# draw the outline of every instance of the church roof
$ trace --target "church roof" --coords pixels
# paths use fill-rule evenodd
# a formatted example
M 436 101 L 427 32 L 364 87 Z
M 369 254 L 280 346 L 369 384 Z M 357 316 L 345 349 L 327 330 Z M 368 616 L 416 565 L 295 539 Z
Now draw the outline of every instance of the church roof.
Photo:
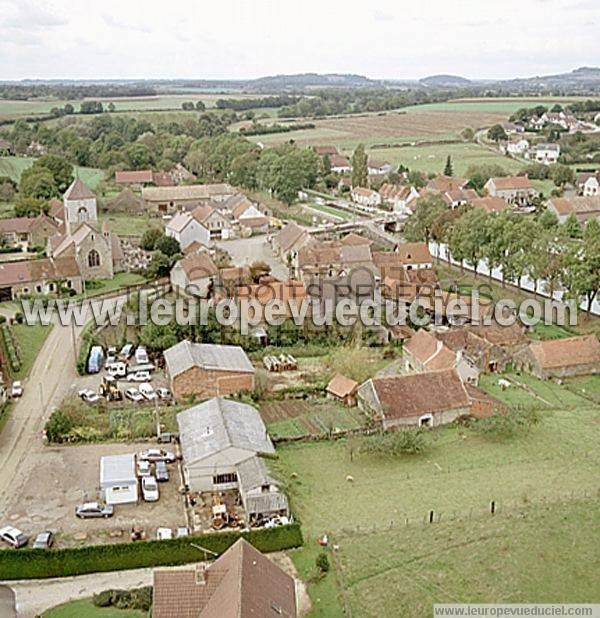
M 71 184 L 67 190 L 64 195 L 64 200 L 75 200 L 92 199 L 96 197 L 94 193 L 85 185 L 81 179 L 77 177 Z

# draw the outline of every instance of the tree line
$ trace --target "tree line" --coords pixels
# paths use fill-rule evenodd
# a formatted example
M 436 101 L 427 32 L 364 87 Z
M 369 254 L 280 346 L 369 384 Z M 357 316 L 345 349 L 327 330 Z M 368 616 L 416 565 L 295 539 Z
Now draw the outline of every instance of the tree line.
M 467 205 L 450 211 L 440 195 L 432 194 L 419 199 L 414 213 L 408 221 L 405 230 L 406 240 L 445 243 L 452 258 L 474 270 L 480 262 L 485 261 L 489 270 L 500 269 L 502 273 L 502 286 L 507 282 L 520 285 L 524 276 L 528 276 L 536 285 L 544 280 L 544 291 L 552 296 L 555 291 L 563 289 L 568 299 L 585 302 L 588 313 L 600 289 L 600 221 L 590 220 L 583 227 L 572 214 L 560 225 L 555 215 L 546 208 L 540 208 L 533 217 L 509 211 L 490 213 Z

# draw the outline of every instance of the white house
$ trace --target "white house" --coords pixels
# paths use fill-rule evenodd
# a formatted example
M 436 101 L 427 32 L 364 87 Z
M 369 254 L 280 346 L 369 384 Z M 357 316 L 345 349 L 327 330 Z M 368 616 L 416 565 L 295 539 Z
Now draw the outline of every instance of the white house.
M 348 173 L 352 171 L 352 167 L 350 162 L 348 158 L 342 155 L 336 154 L 329 156 L 331 167 L 331 171 L 337 173 L 343 174 L 344 173 Z
M 107 504 L 118 504 L 135 503 L 138 499 L 138 480 L 136 475 L 134 455 L 124 454 L 126 455 L 102 456 L 100 463 L 100 487 L 103 498 Z
M 188 255 L 176 263 L 171 270 L 170 275 L 171 284 L 174 291 L 180 295 L 206 298 L 219 273 L 218 269 L 210 257 L 207 251 L 203 251 Z
M 368 157 L 368 175 L 385 175 L 390 173 L 393 169 L 391 164 L 385 161 L 381 161 Z
M 577 181 L 578 188 L 581 195 L 588 197 L 600 195 L 600 173 L 588 173 L 590 172 L 580 174 Z
M 376 206 L 381 204 L 381 198 L 380 194 L 373 190 L 361 187 L 356 187 L 351 190 L 351 195 L 352 201 L 358 204 L 365 206 Z
M 178 212 L 168 223 L 165 230 L 166 235 L 175 239 L 178 241 L 183 250 L 194 241 L 208 247 L 210 240 L 210 232 L 200 221 L 190 213 L 186 212 Z
M 560 153 L 560 147 L 558 144 L 550 143 L 541 143 L 534 146 L 534 147 L 530 152 L 528 157 L 539 163 L 546 165 L 557 163 Z
M 407 214 L 412 214 L 412 210 L 411 206 L 414 206 L 415 202 L 420 196 L 418 190 L 413 186 L 409 186 L 384 183 L 379 190 L 379 194 L 383 201 L 387 202 L 392 205 L 394 211 L 398 213 Z
M 230 222 L 221 211 L 207 204 L 203 204 L 196 207 L 191 213 L 194 218 L 203 226 L 209 230 L 210 238 L 225 239 L 229 239 L 232 226 Z
M 528 140 L 524 139 L 519 140 L 514 142 L 509 142 L 506 147 L 506 151 L 509 155 L 516 156 L 523 156 L 529 151 L 530 145 Z

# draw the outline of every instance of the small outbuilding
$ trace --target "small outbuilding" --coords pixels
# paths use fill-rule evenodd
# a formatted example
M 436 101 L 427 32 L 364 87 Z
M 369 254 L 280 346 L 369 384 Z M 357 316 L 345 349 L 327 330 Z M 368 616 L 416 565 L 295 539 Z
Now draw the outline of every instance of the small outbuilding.
M 331 380 L 325 389 L 328 397 L 340 401 L 345 405 L 351 407 L 357 404 L 356 394 L 359 386 L 358 382 L 340 374 L 336 374 Z
M 138 498 L 138 480 L 136 475 L 134 454 L 127 454 L 123 455 L 103 456 L 100 462 L 100 487 L 103 498 L 107 504 L 124 504 L 137 502 Z

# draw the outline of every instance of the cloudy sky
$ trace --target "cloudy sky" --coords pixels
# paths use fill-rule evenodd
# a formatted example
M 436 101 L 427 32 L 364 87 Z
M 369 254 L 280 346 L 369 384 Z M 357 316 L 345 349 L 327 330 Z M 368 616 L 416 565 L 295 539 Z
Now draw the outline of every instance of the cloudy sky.
M 0 79 L 45 78 L 249 78 L 280 73 L 317 72 L 359 73 L 370 77 L 415 78 L 437 73 L 453 73 L 472 78 L 498 78 L 564 72 L 583 65 L 600 65 L 600 0 L 378 0 L 371 2 L 364 0 L 169 0 L 101 0 L 97 2 L 65 0 L 0 0 Z

